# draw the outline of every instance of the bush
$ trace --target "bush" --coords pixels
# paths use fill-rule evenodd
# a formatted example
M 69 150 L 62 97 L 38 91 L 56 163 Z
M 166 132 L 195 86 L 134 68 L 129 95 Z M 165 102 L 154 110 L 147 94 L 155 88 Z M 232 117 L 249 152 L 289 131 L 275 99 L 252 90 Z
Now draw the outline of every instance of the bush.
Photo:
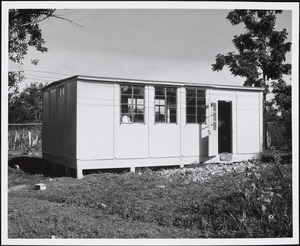
M 274 149 L 270 150 L 266 150 L 261 153 L 261 161 L 263 162 L 270 163 L 274 163 L 278 158 L 282 159 L 279 161 L 283 164 L 290 163 L 292 163 L 292 152 L 288 151 L 289 152 L 281 151 L 277 151 Z

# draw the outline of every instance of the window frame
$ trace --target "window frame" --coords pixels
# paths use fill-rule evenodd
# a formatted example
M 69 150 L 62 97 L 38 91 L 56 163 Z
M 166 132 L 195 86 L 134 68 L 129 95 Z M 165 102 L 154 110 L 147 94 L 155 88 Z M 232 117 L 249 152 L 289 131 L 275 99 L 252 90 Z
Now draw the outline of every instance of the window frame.
M 120 98 L 119 100 L 120 104 L 120 124 L 145 124 L 145 85 L 135 84 L 120 84 L 119 88 Z M 132 111 L 133 112 L 123 113 L 122 112 L 122 106 L 126 105 L 126 104 L 122 103 L 122 95 L 127 95 L 122 93 L 122 87 L 124 86 L 131 87 L 131 104 L 127 104 L 127 107 L 132 106 L 130 107 L 134 108 L 134 105 L 138 106 L 142 105 L 143 107 L 143 112 L 142 114 L 138 113 L 135 113 L 133 109 Z M 132 103 L 134 102 L 134 88 L 136 87 L 142 87 L 143 89 L 143 104 L 137 104 Z M 131 117 L 131 121 L 127 122 L 123 122 L 122 118 L 127 115 L 130 115 Z M 143 121 L 134 121 L 135 117 L 134 116 L 136 115 L 143 115 Z M 137 94 L 135 95 L 139 95 L 141 94 Z
M 186 98 L 185 102 L 186 106 L 186 124 L 204 124 L 206 120 L 206 89 L 192 88 L 186 88 Z M 193 105 L 191 105 L 195 107 L 195 113 L 193 114 L 188 114 L 188 105 L 187 103 L 188 99 L 187 94 L 188 96 L 188 91 L 194 91 L 195 95 L 195 104 Z M 202 121 L 201 119 L 199 113 L 200 115 L 200 108 L 198 104 L 198 101 L 200 97 L 198 97 L 198 91 L 204 92 L 204 103 L 205 117 Z M 188 116 L 193 116 L 195 117 L 195 121 L 193 122 L 189 122 L 188 120 Z
M 58 98 L 60 99 L 64 98 L 65 92 L 64 86 L 61 86 L 57 88 L 58 90 Z
M 177 93 L 178 91 L 178 87 L 173 86 L 155 85 L 154 88 L 154 124 L 178 124 L 178 118 L 177 120 L 178 112 L 178 108 L 177 110 L 178 102 L 178 97 Z M 160 103 L 159 105 L 156 104 L 156 100 L 162 100 L 160 99 L 156 99 L 156 88 L 160 88 L 164 89 L 164 99 L 165 103 L 164 108 L 165 108 L 164 113 L 164 121 L 156 121 L 156 107 L 159 107 L 159 112 L 161 107 Z M 168 99 L 167 90 L 170 89 L 175 89 L 176 105 L 177 106 L 173 107 L 168 108 L 167 105 Z M 173 114 L 168 114 L 168 109 L 173 109 L 171 108 L 175 108 L 176 111 L 175 112 L 176 121 L 174 122 L 167 122 L 168 116 L 169 116 L 171 120 L 171 115 L 175 115 Z

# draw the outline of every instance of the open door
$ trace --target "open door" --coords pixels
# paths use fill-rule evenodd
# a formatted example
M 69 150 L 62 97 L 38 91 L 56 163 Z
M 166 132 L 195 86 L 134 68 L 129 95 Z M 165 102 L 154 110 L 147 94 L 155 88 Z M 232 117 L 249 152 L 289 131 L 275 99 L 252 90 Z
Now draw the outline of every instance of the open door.
M 208 145 L 208 155 L 210 156 L 214 156 L 218 155 L 218 135 L 217 116 L 217 101 L 215 100 L 210 100 L 209 103 L 209 115 L 208 120 L 209 126 Z
M 218 101 L 218 152 L 221 153 L 232 153 L 232 102 L 230 101 Z

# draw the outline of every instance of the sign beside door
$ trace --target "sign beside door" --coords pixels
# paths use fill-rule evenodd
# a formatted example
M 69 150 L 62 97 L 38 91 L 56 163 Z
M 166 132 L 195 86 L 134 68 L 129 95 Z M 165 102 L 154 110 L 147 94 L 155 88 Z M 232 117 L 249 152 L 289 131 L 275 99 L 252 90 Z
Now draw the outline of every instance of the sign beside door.
M 213 100 L 210 100 L 209 103 L 209 126 L 208 145 L 208 155 L 211 156 L 216 156 L 218 153 L 218 131 L 217 112 L 217 101 Z

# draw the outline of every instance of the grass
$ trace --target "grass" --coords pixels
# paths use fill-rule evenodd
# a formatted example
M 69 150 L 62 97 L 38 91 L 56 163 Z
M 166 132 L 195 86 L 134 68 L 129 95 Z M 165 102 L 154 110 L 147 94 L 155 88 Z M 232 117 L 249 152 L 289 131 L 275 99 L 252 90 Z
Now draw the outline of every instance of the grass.
M 9 168 L 9 187 L 19 184 L 28 184 L 23 190 L 9 192 L 8 205 L 9 209 L 8 232 L 10 238 L 49 238 L 53 236 L 61 238 L 223 238 L 292 237 L 292 171 L 291 164 L 283 164 L 275 163 L 270 167 L 257 171 L 249 170 L 239 173 L 230 172 L 220 177 L 213 176 L 204 182 L 187 182 L 187 175 L 176 173 L 170 176 L 163 176 L 154 171 L 147 169 L 141 173 L 124 173 L 120 174 L 106 173 L 88 174 L 81 180 L 64 177 L 50 179 L 41 175 L 32 175 Z M 38 181 L 47 184 L 47 189 L 42 191 L 33 190 L 34 186 Z

